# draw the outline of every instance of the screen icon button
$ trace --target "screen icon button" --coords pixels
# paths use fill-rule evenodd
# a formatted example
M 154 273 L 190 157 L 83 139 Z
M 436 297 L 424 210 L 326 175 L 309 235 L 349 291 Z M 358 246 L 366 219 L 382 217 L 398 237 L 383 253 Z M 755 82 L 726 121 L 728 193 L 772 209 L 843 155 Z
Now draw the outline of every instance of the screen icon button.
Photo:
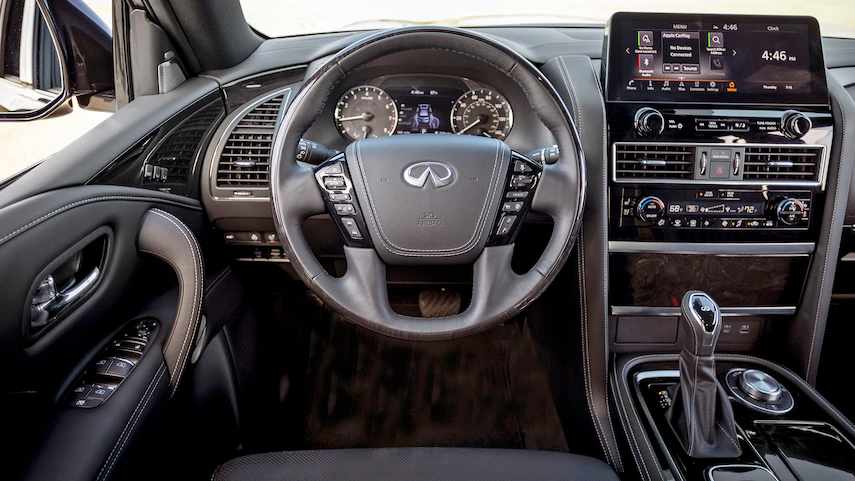
M 644 72 L 652 71 L 654 63 L 654 54 L 638 54 L 638 70 Z
M 638 47 L 653 47 L 653 31 L 638 31 Z
M 708 32 L 708 48 L 724 48 L 724 38 L 722 32 Z
M 722 58 L 720 57 L 710 57 L 710 69 L 713 70 L 724 70 L 724 63 Z

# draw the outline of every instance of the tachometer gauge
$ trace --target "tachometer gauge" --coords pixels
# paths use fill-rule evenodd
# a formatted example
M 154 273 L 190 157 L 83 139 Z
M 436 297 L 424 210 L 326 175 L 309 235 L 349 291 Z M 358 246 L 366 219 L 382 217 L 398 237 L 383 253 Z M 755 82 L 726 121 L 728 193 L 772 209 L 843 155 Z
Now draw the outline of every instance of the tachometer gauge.
M 388 136 L 394 134 L 398 121 L 398 110 L 395 103 L 386 92 L 375 86 L 365 85 L 351 89 L 341 97 L 336 106 L 334 114 L 336 123 L 342 135 L 351 140 Z
M 513 125 L 513 113 L 510 105 L 504 97 L 493 90 L 483 88 L 469 91 L 460 97 L 455 103 L 451 113 L 451 122 L 454 133 L 475 135 L 491 137 L 503 140 L 507 137 Z

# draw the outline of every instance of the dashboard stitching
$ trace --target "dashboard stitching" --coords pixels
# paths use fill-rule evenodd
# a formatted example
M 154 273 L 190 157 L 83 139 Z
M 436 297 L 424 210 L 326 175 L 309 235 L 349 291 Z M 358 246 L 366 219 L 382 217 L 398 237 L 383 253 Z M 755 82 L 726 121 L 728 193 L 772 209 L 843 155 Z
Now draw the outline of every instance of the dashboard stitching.
M 604 387 L 606 416 L 611 430 L 611 439 L 606 440 L 614 443 L 617 466 L 618 470 L 623 471 L 622 461 L 616 439 L 616 431 L 612 422 L 609 404 L 608 380 L 609 358 L 609 335 L 608 306 L 608 219 L 607 210 L 605 208 L 600 218 L 602 231 L 603 249 L 603 298 L 604 352 L 605 380 Z M 606 120 L 605 103 L 600 98 L 599 102 L 602 120 L 602 159 L 600 163 L 602 167 L 602 185 L 603 207 L 608 206 L 608 188 L 607 183 L 608 175 L 607 146 L 606 135 L 608 131 Z M 603 90 L 597 73 L 589 57 L 588 62 L 599 93 Z
M 640 473 L 645 475 L 646 479 L 652 480 L 652 476 L 650 474 L 644 461 L 643 456 L 637 443 L 634 436 L 631 435 L 632 433 L 631 429 L 627 429 L 628 415 L 620 395 L 616 395 L 616 404 L 618 408 L 618 416 L 630 442 L 630 451 Z M 619 387 L 615 384 L 614 375 L 611 379 L 614 392 L 619 394 Z
M 150 201 L 168 204 L 198 210 L 202 210 L 198 207 L 189 205 L 170 200 L 153 197 L 140 196 L 118 195 L 109 195 L 79 200 L 56 209 L 21 227 L 1 238 L 0 239 L 0 245 L 4 244 L 8 240 L 15 237 L 19 234 L 64 211 L 80 205 L 106 200 Z
M 485 200 L 478 218 L 478 226 L 470 239 L 460 247 L 445 249 L 410 249 L 397 246 L 387 236 L 379 220 L 376 219 L 377 214 L 374 204 L 374 200 L 367 181 L 367 176 L 364 170 L 360 144 L 356 142 L 355 149 L 363 187 L 368 197 L 369 206 L 373 215 L 369 216 L 373 225 L 377 227 L 384 245 L 388 248 L 392 247 L 399 252 L 393 253 L 405 256 L 424 256 L 441 257 L 462 255 L 470 251 L 477 245 L 486 224 L 485 220 L 491 201 L 495 201 L 495 195 L 498 185 L 496 177 L 499 164 L 499 155 L 501 151 L 501 142 L 496 139 L 496 151 L 491 179 L 492 185 L 490 194 Z
M 585 345 L 585 375 L 586 389 L 588 397 L 589 410 L 591 413 L 598 438 L 610 463 L 614 464 L 614 457 L 609 444 L 605 438 L 605 430 L 597 413 L 596 405 L 593 392 L 590 368 L 590 361 L 587 319 L 587 283 L 585 274 L 584 245 L 584 225 L 580 231 L 580 268 L 582 272 L 583 283 L 582 290 L 584 294 L 584 298 L 583 317 L 585 324 L 583 331 L 583 337 Z M 558 56 L 559 71 L 565 84 L 572 96 L 571 106 L 576 116 L 579 120 L 579 135 L 582 136 L 582 118 L 578 98 L 573 84 L 569 77 L 569 71 L 563 58 Z
M 829 232 L 826 250 L 826 259 L 824 259 L 823 270 L 818 298 L 819 308 L 821 308 L 827 271 L 830 260 L 828 257 L 828 252 L 831 248 L 832 235 Z M 808 361 L 806 367 L 805 378 L 809 378 L 812 367 L 813 352 L 816 341 L 816 332 L 819 321 L 818 316 L 813 316 L 813 327 Z M 834 229 L 837 211 L 837 207 L 840 188 L 840 173 L 838 167 L 838 174 L 835 179 L 835 191 L 830 228 Z M 842 130 L 841 138 L 840 161 L 838 166 L 844 164 L 843 154 L 846 136 L 846 122 L 844 109 L 841 106 L 840 110 L 841 114 Z M 830 92 L 838 104 L 842 105 L 834 92 Z

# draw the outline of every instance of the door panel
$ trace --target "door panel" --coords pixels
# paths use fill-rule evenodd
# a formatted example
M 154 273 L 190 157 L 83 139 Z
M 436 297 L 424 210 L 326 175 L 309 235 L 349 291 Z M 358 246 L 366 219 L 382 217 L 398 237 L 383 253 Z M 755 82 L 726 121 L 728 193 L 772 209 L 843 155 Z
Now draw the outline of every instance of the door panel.
M 81 186 L 47 192 L 0 209 L 0 285 L 4 286 L 0 304 L 0 403 L 9 432 L 22 433 L 13 450 L 3 453 L 5 466 L 15 466 L 26 458 L 30 464 L 24 468 L 25 479 L 49 479 L 62 471 L 64 479 L 107 479 L 141 427 L 171 395 L 189 361 L 200 320 L 203 258 L 194 234 L 180 218 L 197 227 L 204 224 L 199 202 L 178 196 L 134 188 L 106 186 Z M 132 370 L 103 404 L 90 409 L 71 407 L 69 401 L 70 390 L 94 374 L 94 361 L 117 333 L 121 334 L 143 304 L 151 307 L 156 295 L 166 290 L 170 291 L 154 302 L 158 326 Z M 32 301 L 42 280 L 52 274 L 58 284 L 79 286 L 97 268 L 96 280 L 41 327 L 33 326 Z M 141 229 L 146 235 L 149 240 L 140 240 Z M 150 217 L 160 220 L 153 227 Z

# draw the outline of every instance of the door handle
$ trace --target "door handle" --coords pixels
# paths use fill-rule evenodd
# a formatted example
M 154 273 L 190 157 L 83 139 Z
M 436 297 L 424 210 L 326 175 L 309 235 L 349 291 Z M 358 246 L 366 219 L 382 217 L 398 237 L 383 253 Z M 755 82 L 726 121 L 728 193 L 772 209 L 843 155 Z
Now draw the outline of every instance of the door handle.
M 96 283 L 100 275 L 99 267 L 94 267 L 85 277 L 78 282 L 69 286 L 58 293 L 55 286 L 53 276 L 48 276 L 39 284 L 31 304 L 31 326 L 37 328 L 44 326 L 65 308 L 87 293 Z

